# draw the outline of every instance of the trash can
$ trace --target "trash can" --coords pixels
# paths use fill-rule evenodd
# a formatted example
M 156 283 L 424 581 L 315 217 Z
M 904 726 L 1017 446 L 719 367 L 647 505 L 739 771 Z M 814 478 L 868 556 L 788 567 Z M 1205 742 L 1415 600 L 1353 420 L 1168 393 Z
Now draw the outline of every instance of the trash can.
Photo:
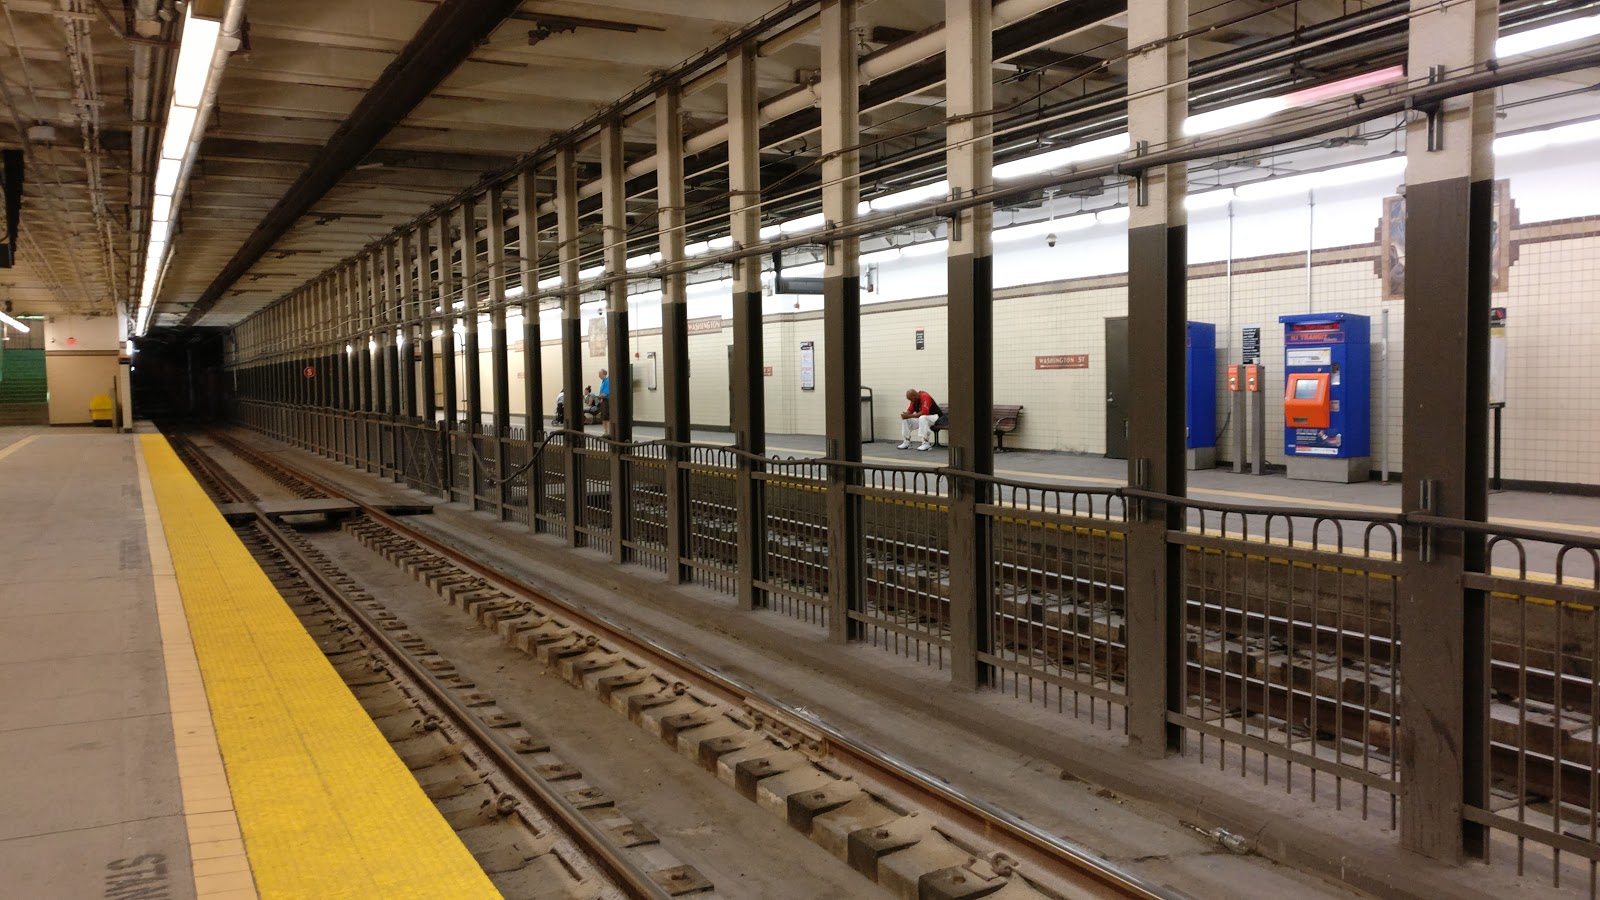
M 93 425 L 97 427 L 111 427 L 113 420 L 114 403 L 109 395 L 101 394 L 92 398 L 89 405 Z
M 860 389 L 861 411 L 861 438 L 864 443 L 870 443 L 875 441 L 875 426 L 872 389 L 863 385 Z

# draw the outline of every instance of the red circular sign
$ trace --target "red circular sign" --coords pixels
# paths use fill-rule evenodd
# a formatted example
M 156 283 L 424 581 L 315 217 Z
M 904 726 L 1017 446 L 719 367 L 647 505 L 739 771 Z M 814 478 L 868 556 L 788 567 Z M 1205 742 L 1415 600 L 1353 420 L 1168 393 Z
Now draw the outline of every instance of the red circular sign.
M 307 366 L 303 369 L 303 373 L 306 378 L 310 378 L 314 377 L 315 373 L 315 368 L 311 366 Z

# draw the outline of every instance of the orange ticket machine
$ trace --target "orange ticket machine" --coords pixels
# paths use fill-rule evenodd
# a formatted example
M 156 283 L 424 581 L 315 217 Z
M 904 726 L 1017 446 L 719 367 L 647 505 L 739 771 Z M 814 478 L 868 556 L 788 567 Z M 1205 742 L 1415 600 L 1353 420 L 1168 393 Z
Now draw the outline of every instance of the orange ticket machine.
M 1291 373 L 1286 380 L 1284 407 L 1285 426 L 1289 428 L 1329 428 L 1331 415 L 1330 386 L 1330 375 L 1326 373 L 1306 372 L 1302 373 Z
M 1366 480 L 1370 471 L 1370 362 L 1369 321 L 1366 316 L 1344 313 L 1283 315 L 1285 384 L 1283 406 L 1284 446 L 1289 478 L 1343 482 Z

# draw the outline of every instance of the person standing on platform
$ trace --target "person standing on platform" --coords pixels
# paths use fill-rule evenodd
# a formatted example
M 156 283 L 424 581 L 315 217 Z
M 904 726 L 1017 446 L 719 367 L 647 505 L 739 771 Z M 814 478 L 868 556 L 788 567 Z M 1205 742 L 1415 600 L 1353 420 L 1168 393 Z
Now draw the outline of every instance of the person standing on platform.
M 610 411 L 610 380 L 606 369 L 600 369 L 598 373 L 600 380 L 600 385 L 597 394 L 597 415 L 604 429 L 604 433 L 609 438 L 612 434 Z
M 901 413 L 903 441 L 898 445 L 898 449 L 906 449 L 910 447 L 913 435 L 922 441 L 916 449 L 923 452 L 931 449 L 932 429 L 944 412 L 929 393 L 912 388 L 907 390 L 906 395 L 909 402 L 908 408 Z

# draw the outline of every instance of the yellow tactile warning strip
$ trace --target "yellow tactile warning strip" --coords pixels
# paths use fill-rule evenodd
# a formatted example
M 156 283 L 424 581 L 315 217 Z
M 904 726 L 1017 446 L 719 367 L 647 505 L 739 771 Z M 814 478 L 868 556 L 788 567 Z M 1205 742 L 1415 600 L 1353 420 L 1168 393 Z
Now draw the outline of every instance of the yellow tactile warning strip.
M 37 435 L 29 435 L 18 440 L 0 449 L 0 459 L 3 459 L 12 454 L 18 451 L 36 439 Z
M 136 444 L 140 491 L 147 535 L 183 803 L 196 894 L 199 900 L 255 900 L 259 897 L 249 865 L 203 683 L 142 447 Z
M 161 436 L 147 435 L 141 439 L 196 654 L 254 880 L 262 898 L 493 898 L 498 893 L 386 742 L 179 459 Z

